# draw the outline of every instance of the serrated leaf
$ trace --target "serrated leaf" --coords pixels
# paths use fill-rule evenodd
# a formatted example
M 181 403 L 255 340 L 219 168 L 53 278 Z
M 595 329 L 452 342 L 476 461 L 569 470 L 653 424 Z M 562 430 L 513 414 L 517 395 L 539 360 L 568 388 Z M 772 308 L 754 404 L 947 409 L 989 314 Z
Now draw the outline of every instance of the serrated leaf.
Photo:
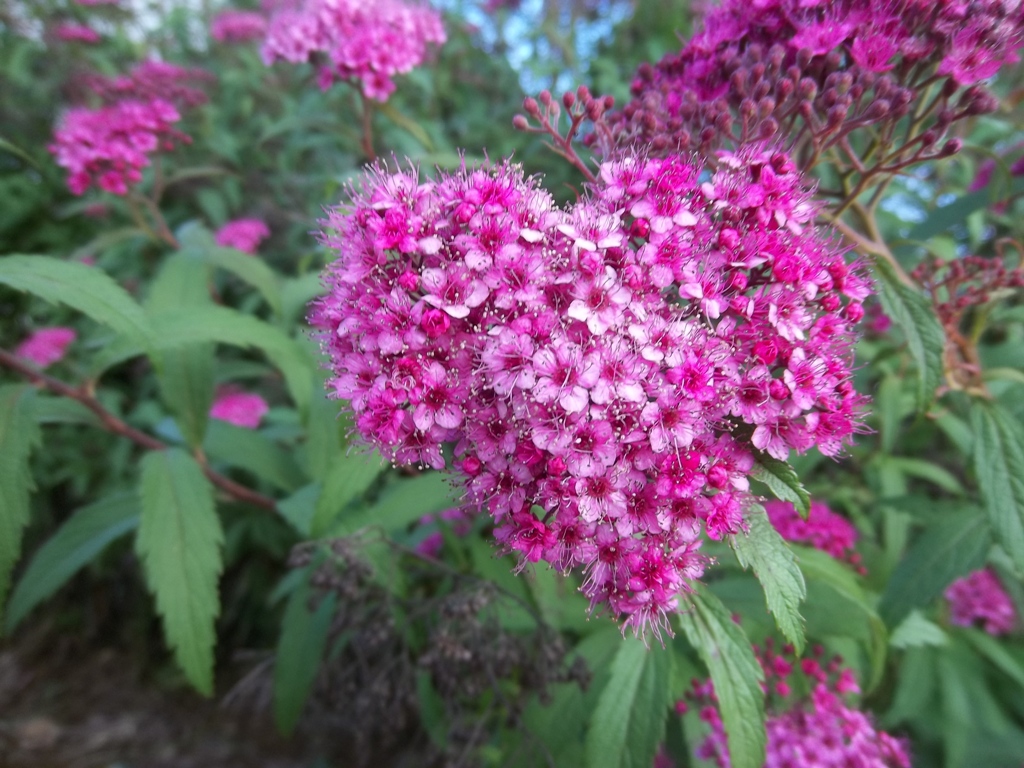
M 133 493 L 121 493 L 78 509 L 34 555 L 12 594 L 5 618 L 6 631 L 11 632 L 30 611 L 53 594 L 75 574 L 104 550 L 108 544 L 136 528 L 138 524 L 139 509 L 138 496 Z
M 742 567 L 752 568 L 763 589 L 768 609 L 775 618 L 776 624 L 785 637 L 801 652 L 805 641 L 803 619 L 800 613 L 800 603 L 806 598 L 806 587 L 803 575 L 790 548 L 786 542 L 770 523 L 762 506 L 755 505 L 748 510 L 745 519 L 748 529 L 747 533 L 732 536 L 730 542 Z
M 256 318 L 226 307 L 210 306 L 171 310 L 154 314 L 151 319 L 151 325 L 158 339 L 156 346 L 158 351 L 178 348 L 201 342 L 221 343 L 246 348 L 254 348 L 263 351 L 284 376 L 290 394 L 302 412 L 308 408 L 312 392 L 316 363 L 305 347 L 275 327 Z M 97 358 L 91 370 L 92 378 L 115 364 L 145 353 L 146 349 L 130 340 L 122 337 L 114 340 Z
M 188 445 L 193 448 L 202 444 L 209 419 L 208 414 L 212 404 L 214 392 L 214 345 L 209 343 L 199 342 L 179 347 L 162 349 L 152 354 L 162 397 L 171 410 Z M 179 253 L 165 260 L 151 287 L 145 310 L 150 316 L 184 307 L 202 307 L 210 305 L 208 268 L 185 258 Z
M 279 729 L 285 734 L 290 734 L 297 724 L 315 682 L 324 651 L 335 610 L 336 596 L 333 592 L 328 593 L 319 603 L 314 610 L 310 610 L 311 591 L 305 578 L 290 596 L 282 622 L 274 668 L 273 705 L 275 720 Z
M 253 255 L 244 253 L 235 249 L 218 246 L 211 233 L 199 225 L 191 224 L 181 228 L 178 235 L 182 248 L 182 254 L 192 262 L 202 262 L 211 266 L 230 272 L 260 292 L 276 315 L 281 316 L 283 307 L 280 283 L 278 276 L 264 261 Z
M 997 540 L 1011 557 L 1019 570 L 1024 570 L 1024 438 L 1014 417 L 999 405 L 975 401 L 971 410 L 971 423 L 974 436 L 974 470 L 984 505 Z
M 879 296 L 885 311 L 904 334 L 908 347 L 917 367 L 917 406 L 919 411 L 925 410 L 932 400 L 943 376 L 943 355 L 945 343 L 945 334 L 925 296 L 901 281 L 891 266 L 884 259 L 875 259 L 875 270 L 881 278 Z
M 172 448 L 148 453 L 141 462 L 141 516 L 136 545 L 150 590 L 155 596 L 157 609 L 162 618 L 167 642 L 190 682 L 204 695 L 212 695 L 215 634 L 215 620 L 219 612 L 218 579 L 222 569 L 223 532 L 214 505 L 213 489 L 197 463 L 183 450 Z
M 314 537 L 320 537 L 328 531 L 342 511 L 349 503 L 362 496 L 378 476 L 385 466 L 378 454 L 368 455 L 352 453 L 347 455 L 339 453 L 325 478 L 322 492 L 316 506 L 316 511 L 311 526 L 311 532 Z
M 11 572 L 19 557 L 23 532 L 30 518 L 30 494 L 34 487 L 29 465 L 30 451 L 40 443 L 40 433 L 35 420 L 34 399 L 35 389 L 22 385 L 5 385 L 0 388 L 0 606 L 2 606 L 9 588 Z
M 219 420 L 211 420 L 207 429 L 202 448 L 209 458 L 244 470 L 286 492 L 294 491 L 305 482 L 302 472 L 289 452 L 257 431 L 241 427 Z
M 382 491 L 378 500 L 355 514 L 343 517 L 331 531 L 332 535 L 347 535 L 365 527 L 378 527 L 387 532 L 393 532 L 404 528 L 424 515 L 460 505 L 446 476 L 437 471 L 428 471 L 413 478 L 401 478 L 393 482 Z
M 104 272 L 84 264 L 43 256 L 13 255 L 0 259 L 0 282 L 16 290 L 29 292 L 50 302 L 64 304 L 77 310 L 123 335 L 145 348 L 153 337 L 151 328 L 141 307 L 130 297 L 126 291 Z
M 763 682 L 763 671 L 753 652 L 751 643 L 739 625 L 735 623 L 726 607 L 703 585 L 697 584 L 690 598 L 690 609 L 680 615 L 680 623 L 690 644 L 694 647 L 710 672 L 727 737 L 732 768 L 762 768 L 765 758 L 766 740 L 764 698 L 761 686 Z
M 904 649 L 912 647 L 935 646 L 945 645 L 948 641 L 946 633 L 937 625 L 927 619 L 917 610 L 912 610 L 893 632 L 890 639 L 890 645 L 895 648 Z
M 752 477 L 766 485 L 778 499 L 792 503 L 803 518 L 809 516 L 811 500 L 809 494 L 803 486 L 796 473 L 787 463 L 778 460 L 766 454 L 759 453 L 756 458 L 756 463 L 753 469 Z
M 98 427 L 102 427 L 102 423 L 97 415 L 80 402 L 70 398 L 46 395 L 40 393 L 35 396 L 33 406 L 36 421 L 40 424 L 74 424 Z
M 962 513 L 944 516 L 928 527 L 898 564 L 888 582 L 879 605 L 879 612 L 890 626 L 897 625 L 912 609 L 927 607 L 956 579 L 984 565 L 991 542 L 991 530 L 981 511 L 965 506 Z
M 861 587 L 856 574 L 845 565 L 824 552 L 813 548 L 792 546 L 805 577 L 808 591 L 804 614 L 810 635 L 844 635 L 861 641 L 865 644 L 871 664 L 870 676 L 865 687 L 870 691 L 880 682 L 884 669 L 888 639 L 885 625 L 873 607 L 873 602 Z M 821 616 L 815 616 L 818 605 L 825 608 Z
M 611 664 L 611 676 L 601 694 L 590 720 L 585 743 L 586 765 L 590 768 L 649 768 L 664 736 L 667 711 L 676 693 L 671 689 L 673 657 L 671 649 L 658 646 L 648 648 L 640 639 L 625 637 Z

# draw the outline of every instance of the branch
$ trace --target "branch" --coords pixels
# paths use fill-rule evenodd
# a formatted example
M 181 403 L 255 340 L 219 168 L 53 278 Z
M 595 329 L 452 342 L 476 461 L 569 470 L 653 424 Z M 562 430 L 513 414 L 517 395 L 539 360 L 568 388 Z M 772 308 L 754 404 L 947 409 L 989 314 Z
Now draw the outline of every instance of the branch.
M 77 388 L 43 373 L 4 349 L 0 349 L 0 364 L 14 371 L 35 385 L 59 395 L 78 401 L 99 418 L 100 422 L 107 431 L 129 439 L 147 450 L 165 450 L 169 445 L 133 427 L 110 412 L 97 399 L 82 388 Z M 237 483 L 212 469 L 201 454 L 197 458 L 204 473 L 212 483 L 233 498 L 275 512 L 278 506 L 275 500 Z

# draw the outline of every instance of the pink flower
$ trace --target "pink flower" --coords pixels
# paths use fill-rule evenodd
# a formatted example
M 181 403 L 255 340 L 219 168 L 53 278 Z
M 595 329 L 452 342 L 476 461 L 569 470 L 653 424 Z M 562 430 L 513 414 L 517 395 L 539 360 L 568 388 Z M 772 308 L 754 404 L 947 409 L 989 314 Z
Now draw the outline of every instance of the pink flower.
M 188 142 L 189 138 L 172 127 L 180 118 L 178 111 L 167 101 L 156 99 L 148 102 L 126 101 L 95 110 L 76 108 L 65 113 L 55 133 L 54 142 L 49 148 L 57 163 L 69 171 L 68 186 L 74 194 L 81 195 L 94 185 L 112 194 L 126 195 L 129 187 L 142 181 L 142 169 L 150 165 L 150 154 L 173 148 L 175 142 Z
M 815 445 L 834 456 L 858 427 L 862 399 L 849 387 L 856 311 L 869 289 L 860 271 L 815 232 L 809 195 L 789 158 L 756 148 L 730 156 L 703 177 L 699 159 L 632 157 L 604 165 L 600 183 L 568 210 L 558 208 L 539 184 L 511 162 L 420 180 L 416 172 L 371 169 L 349 203 L 330 212 L 323 241 L 338 254 L 325 277 L 327 295 L 313 303 L 310 319 L 330 360 L 329 390 L 350 402 L 359 434 L 391 461 L 450 469 L 465 490 L 467 507 L 492 516 L 498 543 L 530 562 L 545 560 L 561 569 L 580 568 L 592 609 L 606 608 L 638 633 L 668 631 L 668 617 L 706 565 L 699 551 L 702 532 L 715 539 L 742 534 L 755 448 L 766 447 L 781 459 Z M 648 259 L 663 243 L 672 243 L 671 265 L 652 270 Z
M 1015 608 L 995 573 L 989 567 L 976 571 L 956 581 L 947 589 L 945 596 L 950 606 L 950 619 L 953 624 L 964 626 L 970 626 L 976 622 L 982 623 L 984 630 L 991 635 L 1001 635 L 1010 632 L 1016 624 L 1017 617 Z
M 63 327 L 54 327 L 37 330 L 19 344 L 15 351 L 16 356 L 29 361 L 41 368 L 45 368 L 59 361 L 65 356 L 67 349 L 75 340 L 77 335 L 74 329 Z
M 263 38 L 267 28 L 267 19 L 260 13 L 246 11 L 226 10 L 216 16 L 211 23 L 210 31 L 211 35 L 216 41 L 224 43 L 240 43 Z
M 215 242 L 221 246 L 233 248 L 248 254 L 255 254 L 261 242 L 270 236 L 270 231 L 267 225 L 260 219 L 247 218 L 229 221 L 215 233 Z
M 787 768 L 798 765 L 819 768 L 910 768 L 911 763 L 906 743 L 877 728 L 870 717 L 847 701 L 847 697 L 859 693 L 859 687 L 851 670 L 840 666 L 841 660 L 837 657 L 824 667 L 814 658 L 805 658 L 798 663 L 793 648 L 785 645 L 777 654 L 769 637 L 763 650 L 755 645 L 755 652 L 765 674 L 767 744 L 764 768 Z M 700 713 L 700 719 L 709 727 L 709 733 L 695 752 L 700 759 L 712 761 L 721 768 L 731 766 L 729 748 L 712 681 L 694 680 L 687 697 Z M 793 690 L 810 692 L 796 696 Z M 816 656 L 823 651 L 820 646 L 815 649 Z
M 269 408 L 265 400 L 259 395 L 225 388 L 215 399 L 209 413 L 210 417 L 216 419 L 228 422 L 237 426 L 249 429 L 256 429 Z
M 55 33 L 59 39 L 68 42 L 79 42 L 87 44 L 94 44 L 99 42 L 101 38 L 99 34 L 93 29 L 87 26 L 67 23 L 57 26 Z
M 783 538 L 794 543 L 806 544 L 827 553 L 836 559 L 849 562 L 857 566 L 861 559 L 854 551 L 858 536 L 857 530 L 849 520 L 834 512 L 823 502 L 816 500 L 812 501 L 809 514 L 805 520 L 791 503 L 773 500 L 765 502 L 764 507 L 772 524 Z
M 395 89 L 393 76 L 409 72 L 424 61 L 429 43 L 441 45 L 447 40 L 440 16 L 427 6 L 401 0 L 376 0 L 371 4 L 358 0 L 301 0 L 293 4 L 286 4 L 272 16 L 262 54 L 267 66 L 278 60 L 302 64 L 319 53 L 329 64 L 320 71 L 321 87 L 327 87 L 335 80 L 357 80 L 366 97 L 384 102 Z

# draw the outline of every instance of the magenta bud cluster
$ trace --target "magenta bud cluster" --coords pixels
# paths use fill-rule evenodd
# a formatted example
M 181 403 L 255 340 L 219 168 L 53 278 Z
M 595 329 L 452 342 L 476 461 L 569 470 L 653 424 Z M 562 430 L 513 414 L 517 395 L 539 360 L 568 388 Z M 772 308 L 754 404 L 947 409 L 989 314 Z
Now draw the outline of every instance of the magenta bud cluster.
M 783 154 L 749 146 L 738 155 L 723 153 L 713 172 L 697 158 L 631 156 L 604 164 L 588 196 L 564 210 L 513 162 L 421 180 L 418 171 L 371 170 L 349 204 L 329 212 L 323 241 L 339 256 L 326 272 L 327 295 L 314 303 L 310 318 L 330 359 L 330 394 L 350 402 L 359 434 L 392 462 L 451 470 L 470 504 L 491 513 L 499 542 L 531 563 L 543 560 L 561 570 L 580 569 L 592 608 L 605 608 L 638 631 L 661 628 L 691 580 L 702 575 L 701 532 L 717 539 L 740 531 L 757 450 L 781 459 L 812 446 L 836 456 L 859 425 L 862 402 L 850 383 L 854 330 L 870 288 L 859 268 L 812 226 L 816 209 L 791 160 Z
M 1017 623 L 1017 613 L 1013 603 L 996 574 L 990 567 L 975 571 L 956 581 L 946 590 L 945 597 L 949 605 L 951 623 L 961 626 L 971 626 L 979 623 L 987 634 L 995 636 L 1006 634 L 1013 630 Z
M 431 44 L 442 45 L 447 39 L 440 15 L 426 5 L 400 0 L 374 0 L 373 4 L 360 0 L 301 0 L 296 3 L 282 2 L 270 20 L 267 36 L 262 49 L 263 59 L 268 66 L 277 60 L 300 64 L 309 61 L 320 64 L 320 85 L 326 89 L 335 81 L 357 81 L 366 97 L 384 102 L 395 89 L 394 76 L 409 72 L 423 62 Z

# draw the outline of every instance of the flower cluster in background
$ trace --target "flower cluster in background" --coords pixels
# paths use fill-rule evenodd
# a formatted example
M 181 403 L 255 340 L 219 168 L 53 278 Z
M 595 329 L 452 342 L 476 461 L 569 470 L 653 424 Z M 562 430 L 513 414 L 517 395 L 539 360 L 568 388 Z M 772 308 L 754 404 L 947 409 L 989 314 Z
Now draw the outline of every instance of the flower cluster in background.
M 37 330 L 19 344 L 15 351 L 16 356 L 33 363 L 40 368 L 45 368 L 59 361 L 65 356 L 67 349 L 75 340 L 77 335 L 74 329 L 66 327 L 52 327 Z
M 607 607 L 637 630 L 660 626 L 704 563 L 698 552 L 702 527 L 715 539 L 740 531 L 755 448 L 781 459 L 814 446 L 835 456 L 858 425 L 861 400 L 850 384 L 851 345 L 869 285 L 810 224 L 816 211 L 786 155 L 749 149 L 740 156 L 722 155 L 718 171 L 704 178 L 699 160 L 629 158 L 605 165 L 591 195 L 565 211 L 512 163 L 421 182 L 416 172 L 372 171 L 349 207 L 331 212 L 325 241 L 340 254 L 328 273 L 328 295 L 315 303 L 311 318 L 331 359 L 333 395 L 351 401 L 360 434 L 393 462 L 445 468 L 444 445 L 452 445 L 469 503 L 491 512 L 498 541 L 532 563 L 542 559 L 563 570 L 581 568 L 592 607 Z
M 98 43 L 101 39 L 100 34 L 90 27 L 85 25 L 68 23 L 58 25 L 55 29 L 55 33 L 59 40 L 67 42 L 79 42 L 87 44 L 93 44 Z
M 885 732 L 877 729 L 868 715 L 852 706 L 847 700 L 850 695 L 859 693 L 859 687 L 851 670 L 842 666 L 842 658 L 836 657 L 824 664 L 820 660 L 824 653 L 820 646 L 815 648 L 813 657 L 798 659 L 792 646 L 784 646 L 778 654 L 770 637 L 763 648 L 754 648 L 765 675 L 767 746 L 765 768 L 793 768 L 800 766 L 819 768 L 910 768 L 911 763 L 905 745 Z M 730 767 L 728 742 L 717 704 L 712 681 L 695 681 L 686 698 L 699 708 L 700 719 L 712 729 L 697 751 L 697 758 L 712 761 L 720 768 Z
M 440 15 L 426 5 L 400 0 L 377 0 L 372 4 L 359 0 L 304 0 L 298 4 L 282 3 L 271 19 L 263 51 L 264 61 L 269 65 L 276 61 L 303 63 L 311 60 L 320 65 L 320 83 L 325 88 L 336 80 L 357 81 L 366 97 L 384 102 L 395 89 L 394 75 L 407 73 L 424 61 L 429 44 L 442 45 L 447 39 Z
M 801 161 L 809 164 L 856 129 L 872 126 L 887 152 L 877 158 L 883 168 L 896 167 L 956 151 L 959 143 L 939 144 L 950 125 L 957 119 L 995 110 L 996 100 L 979 84 L 1006 64 L 1017 60 L 1015 51 L 1024 43 L 1024 5 L 996 0 L 945 1 L 897 0 L 883 4 L 861 0 L 826 3 L 783 0 L 756 3 L 728 0 L 706 12 L 702 30 L 679 51 L 640 69 L 632 87 L 634 98 L 597 136 L 607 153 L 644 143 L 659 151 L 687 151 L 765 139 L 784 133 L 809 146 Z M 931 109 L 931 127 L 890 155 L 891 142 L 899 142 L 895 130 L 937 79 L 944 85 Z
M 260 243 L 270 236 L 270 231 L 266 223 L 259 219 L 246 218 L 229 221 L 215 233 L 215 242 L 221 246 L 234 248 L 248 254 L 255 254 L 259 247 Z
M 805 520 L 791 502 L 771 500 L 763 504 L 771 523 L 783 538 L 794 543 L 807 544 L 827 553 L 836 559 L 846 561 L 860 569 L 860 556 L 854 550 L 858 536 L 856 529 L 850 521 L 830 509 L 825 503 L 816 500 L 812 501 L 808 515 Z
M 267 19 L 262 14 L 250 11 L 226 10 L 217 15 L 211 22 L 210 33 L 214 40 L 224 43 L 240 43 L 262 39 L 266 33 L 267 25 Z
M 1010 632 L 1016 624 L 1017 616 L 1014 606 L 995 573 L 989 567 L 975 571 L 956 581 L 947 589 L 945 596 L 950 608 L 950 619 L 953 624 L 967 627 L 979 622 L 986 632 L 992 635 L 1001 635 Z
M 112 77 L 90 75 L 83 77 L 83 84 L 105 104 L 97 108 L 74 107 L 63 114 L 55 131 L 54 140 L 49 148 L 57 163 L 68 171 L 68 187 L 76 195 L 84 194 L 92 185 L 116 195 L 127 195 L 130 188 L 141 181 L 143 169 L 149 166 L 153 154 L 172 150 L 178 143 L 188 143 L 191 138 L 173 126 L 181 120 L 181 110 L 204 103 L 207 97 L 195 83 L 210 79 L 204 72 L 157 61 L 145 61 L 135 66 L 128 74 Z

